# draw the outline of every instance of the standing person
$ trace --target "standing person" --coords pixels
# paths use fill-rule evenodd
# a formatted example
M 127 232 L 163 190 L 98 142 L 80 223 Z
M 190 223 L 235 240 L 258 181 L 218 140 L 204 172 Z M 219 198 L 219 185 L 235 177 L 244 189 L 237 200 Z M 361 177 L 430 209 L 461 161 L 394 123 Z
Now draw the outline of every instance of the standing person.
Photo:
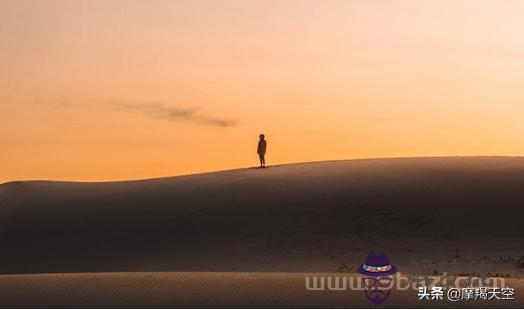
M 264 134 L 260 134 L 259 136 L 259 140 L 258 144 L 257 153 L 259 156 L 260 162 L 260 166 L 261 168 L 265 168 L 265 160 L 266 146 L 266 142 Z

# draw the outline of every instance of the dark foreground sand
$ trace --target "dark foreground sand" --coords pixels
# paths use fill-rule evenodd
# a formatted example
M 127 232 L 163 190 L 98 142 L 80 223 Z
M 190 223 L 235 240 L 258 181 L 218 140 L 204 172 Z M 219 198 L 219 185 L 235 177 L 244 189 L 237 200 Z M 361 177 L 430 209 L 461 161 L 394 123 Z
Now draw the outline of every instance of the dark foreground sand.
M 217 284 L 218 293 L 208 300 L 189 288 L 197 287 L 203 272 L 221 272 L 217 279 L 235 279 L 256 276 L 269 277 L 269 287 L 277 291 L 296 288 L 271 282 L 278 279 L 290 284 L 295 279 L 292 273 L 315 272 L 354 272 L 370 252 L 386 252 L 401 272 L 410 273 L 419 262 L 425 262 L 424 272 L 429 274 L 449 271 L 443 262 L 458 264 L 460 273 L 471 274 L 486 272 L 517 280 L 524 277 L 524 270 L 519 263 L 524 251 L 524 158 L 502 157 L 458 158 L 417 158 L 338 161 L 275 166 L 264 169 L 245 169 L 159 179 L 123 182 L 89 183 L 35 181 L 11 182 L 0 185 L 0 269 L 3 300 L 11 305 L 38 299 L 29 288 L 39 287 L 36 291 L 49 289 L 49 302 L 66 303 L 73 299 L 75 285 L 88 286 L 97 292 L 100 288 L 98 279 L 118 294 L 94 299 L 88 295 L 81 298 L 104 307 L 104 300 L 119 301 L 126 305 L 135 298 L 154 303 L 146 296 L 160 294 L 177 297 L 181 305 L 192 306 L 191 301 L 212 306 L 228 288 Z M 153 277 L 161 277 L 142 289 L 145 295 L 128 294 L 118 281 L 125 281 L 137 291 Z M 240 296 L 230 306 L 249 306 L 253 297 Z M 276 296 L 275 305 L 295 305 L 293 298 L 284 301 L 286 294 Z M 135 272 L 193 272 L 179 277 L 171 273 L 144 274 Z M 76 273 L 72 275 L 31 276 L 38 273 Z M 476 269 L 480 261 L 489 263 L 489 271 Z M 273 291 L 264 288 L 260 293 L 268 301 Z M 345 298 L 325 305 L 344 305 Z M 176 292 L 170 292 L 171 283 L 177 283 Z M 104 272 L 93 276 L 86 272 Z M 26 288 L 13 291 L 16 285 Z M 181 298 L 179 291 L 188 293 Z
M 305 289 L 305 276 L 326 274 L 296 273 L 184 273 L 161 272 L 163 273 L 117 273 L 12 275 L 0 277 L 0 307 L 87 307 L 91 308 L 108 307 L 142 307 L 177 308 L 182 307 L 195 308 L 220 307 L 247 308 L 251 307 L 266 308 L 355 308 L 374 308 L 378 307 L 367 301 L 362 291 L 347 290 L 339 291 L 311 291 Z M 411 307 L 440 308 L 455 307 L 510 308 L 522 307 L 522 301 L 495 300 L 491 301 L 419 301 L 415 289 L 414 290 L 392 291 L 390 297 L 379 307 Z M 523 280 L 512 279 L 507 282 L 511 287 L 517 288 L 518 292 L 523 292 Z

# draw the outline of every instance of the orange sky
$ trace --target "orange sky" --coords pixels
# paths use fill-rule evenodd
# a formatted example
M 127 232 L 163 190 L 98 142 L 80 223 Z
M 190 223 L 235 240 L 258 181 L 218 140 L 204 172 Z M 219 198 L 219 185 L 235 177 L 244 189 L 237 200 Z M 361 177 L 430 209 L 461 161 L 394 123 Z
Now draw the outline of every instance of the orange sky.
M 451 155 L 524 155 L 524 18 L 524 1 L 440 0 L 283 1 L 113 0 L 0 0 L 0 182 L 25 179 L 108 180 L 145 178 L 257 165 L 256 146 L 258 133 L 264 132 L 268 140 L 268 160 L 269 164 L 321 160 L 378 157 Z

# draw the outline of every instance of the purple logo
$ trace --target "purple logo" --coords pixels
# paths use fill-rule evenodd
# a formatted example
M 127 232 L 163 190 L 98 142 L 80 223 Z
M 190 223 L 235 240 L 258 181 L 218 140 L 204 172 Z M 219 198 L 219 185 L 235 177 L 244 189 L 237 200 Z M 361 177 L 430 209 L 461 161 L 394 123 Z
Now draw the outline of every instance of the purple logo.
M 379 304 L 385 301 L 389 297 L 393 276 L 397 272 L 397 268 L 391 264 L 386 254 L 384 253 L 378 254 L 370 253 L 365 262 L 357 271 L 363 275 L 362 279 L 364 287 L 364 291 L 367 298 L 374 304 Z

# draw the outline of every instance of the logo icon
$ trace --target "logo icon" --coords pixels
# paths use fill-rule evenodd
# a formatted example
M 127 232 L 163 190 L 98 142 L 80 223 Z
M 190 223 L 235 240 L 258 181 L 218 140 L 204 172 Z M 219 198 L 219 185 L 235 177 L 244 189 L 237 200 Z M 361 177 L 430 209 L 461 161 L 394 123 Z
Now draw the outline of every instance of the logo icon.
M 379 304 L 385 301 L 389 296 L 393 280 L 393 276 L 397 271 L 396 266 L 392 265 L 385 253 L 376 254 L 374 253 L 369 253 L 365 262 L 357 271 L 363 275 L 362 279 L 365 295 L 369 301 L 375 304 Z

